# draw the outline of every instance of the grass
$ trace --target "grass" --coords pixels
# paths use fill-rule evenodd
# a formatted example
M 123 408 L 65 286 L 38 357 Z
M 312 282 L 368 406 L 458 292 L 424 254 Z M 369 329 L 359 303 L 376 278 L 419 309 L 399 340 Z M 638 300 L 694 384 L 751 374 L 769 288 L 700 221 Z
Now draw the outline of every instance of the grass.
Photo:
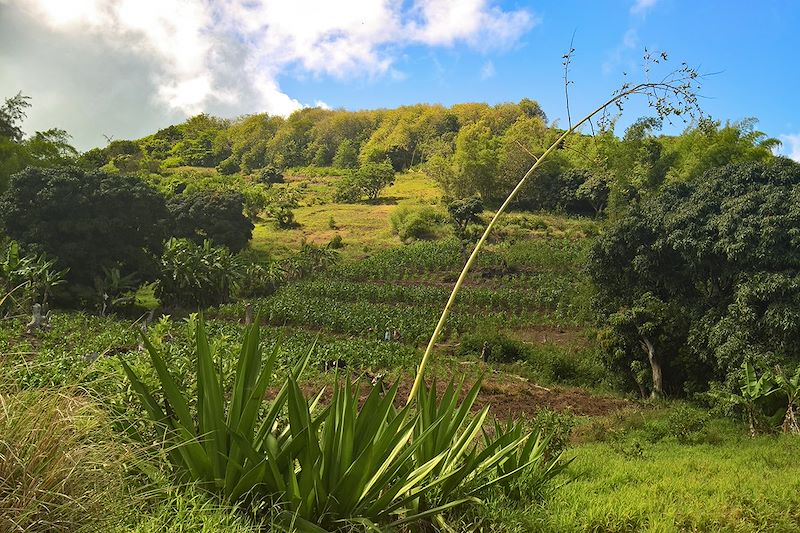
M 643 445 L 640 453 L 603 443 L 593 443 L 574 448 L 571 453 L 575 458 L 568 471 L 570 482 L 558 491 L 543 509 L 535 528 L 540 531 L 561 532 L 655 532 L 701 531 L 749 532 L 753 531 L 788 532 L 800 530 L 800 464 L 796 459 L 800 450 L 800 440 L 789 437 L 763 437 L 752 440 L 728 435 L 722 444 L 681 445 L 671 441 Z
M 0 532 L 67 532 L 96 530 L 113 520 L 120 510 L 116 506 L 125 496 L 122 466 L 125 450 L 111 433 L 103 412 L 75 390 L 33 390 L 0 396 Z
M 303 240 L 316 244 L 326 244 L 336 235 L 341 235 L 345 245 L 342 252 L 346 259 L 357 260 L 381 249 L 401 245 L 400 239 L 390 231 L 389 216 L 399 201 L 413 205 L 430 205 L 439 200 L 440 192 L 434 181 L 422 174 L 412 172 L 398 175 L 393 185 L 386 188 L 376 203 L 341 204 L 330 201 L 336 178 L 312 178 L 303 190 L 304 196 L 300 206 L 294 210 L 296 220 L 300 227 L 284 230 L 276 229 L 270 220 L 256 225 L 251 246 L 255 249 L 269 252 L 277 256 L 285 255 L 289 250 L 298 248 Z M 335 228 L 330 227 L 331 216 L 335 223 Z

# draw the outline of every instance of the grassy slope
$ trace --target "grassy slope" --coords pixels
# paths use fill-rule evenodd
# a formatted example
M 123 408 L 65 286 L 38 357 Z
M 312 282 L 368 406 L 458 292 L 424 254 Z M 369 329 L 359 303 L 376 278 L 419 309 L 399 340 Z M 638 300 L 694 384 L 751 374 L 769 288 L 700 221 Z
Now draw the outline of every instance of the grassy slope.
M 672 442 L 663 442 L 647 446 L 639 453 L 621 451 L 606 443 L 583 445 L 570 452 L 575 458 L 567 474 L 573 478 L 544 508 L 539 527 L 547 531 L 661 532 L 684 531 L 719 531 L 742 532 L 756 531 L 787 532 L 800 530 L 800 464 L 796 459 L 800 449 L 800 439 L 789 437 L 762 437 L 752 440 L 729 434 L 725 442 L 716 444 L 682 445 Z
M 392 234 L 389 221 L 390 213 L 399 202 L 415 205 L 431 205 L 438 201 L 440 194 L 434 181 L 421 173 L 399 174 L 393 185 L 385 189 L 376 203 L 345 204 L 332 203 L 333 184 L 337 178 L 313 178 L 309 181 L 288 180 L 286 187 L 297 188 L 306 183 L 299 207 L 294 210 L 299 228 L 284 230 L 276 229 L 272 221 L 264 221 L 257 224 L 253 236 L 252 247 L 259 250 L 265 250 L 279 256 L 285 254 L 288 249 L 297 249 L 303 239 L 315 244 L 327 244 L 336 234 L 341 235 L 346 245 L 342 252 L 346 259 L 358 259 L 374 251 L 402 244 L 397 236 Z M 331 216 L 335 223 L 335 228 L 330 227 Z

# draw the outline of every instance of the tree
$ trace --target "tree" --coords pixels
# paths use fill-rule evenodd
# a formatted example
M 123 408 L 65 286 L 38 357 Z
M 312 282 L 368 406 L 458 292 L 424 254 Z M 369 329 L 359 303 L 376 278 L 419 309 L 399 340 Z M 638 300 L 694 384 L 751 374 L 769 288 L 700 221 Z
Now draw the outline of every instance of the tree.
M 447 210 L 456 235 L 460 242 L 463 256 L 467 254 L 467 245 L 474 240 L 468 230 L 470 224 L 476 224 L 481 222 L 480 215 L 484 208 L 483 203 L 480 198 L 474 197 L 469 198 L 452 200 L 447 205 Z
M 70 136 L 63 130 L 55 128 L 42 132 L 37 132 L 31 137 L 26 139 L 21 128 L 21 122 L 26 116 L 25 110 L 31 105 L 28 97 L 18 93 L 15 97 L 6 99 L 4 104 L 0 109 L 0 194 L 6 189 L 8 180 L 12 174 L 20 171 L 30 165 L 44 167 L 52 167 L 70 164 L 76 160 L 78 153 L 69 143 Z
M 620 369 L 637 360 L 648 361 L 650 352 L 662 366 L 663 391 L 702 390 L 710 380 L 725 380 L 736 374 L 744 361 L 757 362 L 761 367 L 787 361 L 793 367 L 800 359 L 800 348 L 794 340 L 800 333 L 800 275 L 800 239 L 800 165 L 782 157 L 768 163 L 732 164 L 708 172 L 695 181 L 667 184 L 660 193 L 645 198 L 599 237 L 590 255 L 589 271 L 598 289 L 597 303 L 611 338 L 640 340 L 606 343 L 609 350 L 623 350 L 611 358 Z
M 206 240 L 211 240 L 213 244 L 226 246 L 233 252 L 238 252 L 247 245 L 252 236 L 253 224 L 244 214 L 245 199 L 242 193 L 231 191 L 201 191 L 185 195 L 177 196 L 169 201 L 168 207 L 174 221 L 173 236 L 181 238 L 187 238 L 198 244 L 202 244 Z
M 154 259 L 160 255 L 166 233 L 168 214 L 163 197 L 139 179 L 95 171 L 90 172 L 74 167 L 47 169 L 30 167 L 12 177 L 8 191 L 0 199 L 0 227 L 26 251 L 35 254 L 46 254 L 57 259 L 59 268 L 68 268 L 67 278 L 72 296 L 80 296 L 87 288 L 91 293 L 94 277 L 102 274 L 104 268 L 119 268 L 123 274 L 137 272 L 144 278 L 153 273 Z
M 498 167 L 497 142 L 488 126 L 481 122 L 461 128 L 456 140 L 456 149 L 454 155 L 455 170 L 458 178 L 463 184 L 463 192 L 469 195 L 477 193 L 487 202 L 496 199 L 496 191 L 495 182 Z
M 377 163 L 368 161 L 364 163 L 356 170 L 352 171 L 342 179 L 338 185 L 335 197 L 337 201 L 346 202 L 357 202 L 361 197 L 365 196 L 372 201 L 376 200 L 382 190 L 387 186 L 393 183 L 395 174 L 393 167 L 388 161 Z
M 29 101 L 31 97 L 25 96 L 20 92 L 13 97 L 6 99 L 2 107 L 0 107 L 0 137 L 4 137 L 9 139 L 14 142 L 21 142 L 25 134 L 21 129 L 21 122 L 26 116 L 25 110 L 31 106 Z
M 340 168 L 356 168 L 358 165 L 358 151 L 353 141 L 349 139 L 345 139 L 340 142 L 332 159 L 333 166 Z

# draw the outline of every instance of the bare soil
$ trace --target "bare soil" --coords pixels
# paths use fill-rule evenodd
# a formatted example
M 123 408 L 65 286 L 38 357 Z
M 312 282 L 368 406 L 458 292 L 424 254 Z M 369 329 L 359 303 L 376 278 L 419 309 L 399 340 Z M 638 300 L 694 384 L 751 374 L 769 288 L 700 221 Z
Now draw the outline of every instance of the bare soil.
M 541 387 L 521 377 L 509 374 L 497 374 L 485 378 L 474 406 L 476 411 L 487 405 L 491 405 L 490 414 L 502 419 L 532 418 L 542 409 L 571 413 L 578 416 L 605 416 L 618 411 L 636 406 L 635 402 L 610 396 L 594 394 L 582 389 L 562 387 Z M 303 383 L 301 387 L 307 396 L 312 397 L 324 389 L 321 401 L 325 403 L 330 401 L 332 394 L 332 386 L 320 379 Z M 396 401 L 398 407 L 403 406 L 414 382 L 410 376 L 401 379 Z M 362 402 L 372 390 L 368 380 L 362 380 L 359 388 Z M 462 398 L 474 384 L 475 380 L 466 380 L 462 387 Z M 447 384 L 440 381 L 438 387 L 440 396 Z M 277 394 L 277 390 L 271 390 L 267 393 L 270 398 Z

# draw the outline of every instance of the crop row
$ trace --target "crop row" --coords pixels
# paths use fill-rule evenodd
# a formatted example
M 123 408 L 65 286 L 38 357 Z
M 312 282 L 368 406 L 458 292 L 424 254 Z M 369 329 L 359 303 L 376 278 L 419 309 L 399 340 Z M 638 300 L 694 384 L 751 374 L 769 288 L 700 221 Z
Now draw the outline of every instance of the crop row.
M 413 345 L 419 344 L 430 336 L 441 312 L 440 305 L 408 305 L 363 301 L 349 301 L 303 294 L 298 291 L 284 290 L 269 298 L 257 300 L 257 308 L 268 323 L 274 325 L 291 325 L 376 340 L 384 339 L 388 331 L 390 339 Z M 450 315 L 443 331 L 443 338 L 474 330 L 480 325 L 495 324 L 508 326 L 520 321 L 504 314 L 480 311 L 467 311 L 460 309 Z M 243 307 L 241 303 L 219 307 L 213 314 L 218 317 L 237 318 L 243 317 Z
M 464 259 L 459 241 L 451 239 L 439 241 L 419 241 L 406 246 L 384 250 L 359 262 L 339 266 L 333 272 L 335 277 L 352 281 L 371 280 L 391 281 L 413 278 L 432 273 L 457 272 L 463 267 Z M 513 276 L 523 274 L 549 272 L 565 275 L 582 275 L 589 244 L 588 240 L 578 241 L 563 239 L 537 239 L 498 245 L 481 253 L 474 267 L 475 271 L 490 271 L 498 275 Z
M 326 278 L 307 281 L 286 287 L 285 291 L 301 295 L 326 298 L 343 301 L 364 301 L 403 304 L 444 306 L 451 292 L 450 286 L 415 285 L 367 282 L 357 283 Z M 517 314 L 541 309 L 554 310 L 573 288 L 569 279 L 565 278 L 539 275 L 525 280 L 525 284 L 517 284 L 511 287 L 463 287 L 458 296 L 457 305 L 461 307 L 489 309 Z

